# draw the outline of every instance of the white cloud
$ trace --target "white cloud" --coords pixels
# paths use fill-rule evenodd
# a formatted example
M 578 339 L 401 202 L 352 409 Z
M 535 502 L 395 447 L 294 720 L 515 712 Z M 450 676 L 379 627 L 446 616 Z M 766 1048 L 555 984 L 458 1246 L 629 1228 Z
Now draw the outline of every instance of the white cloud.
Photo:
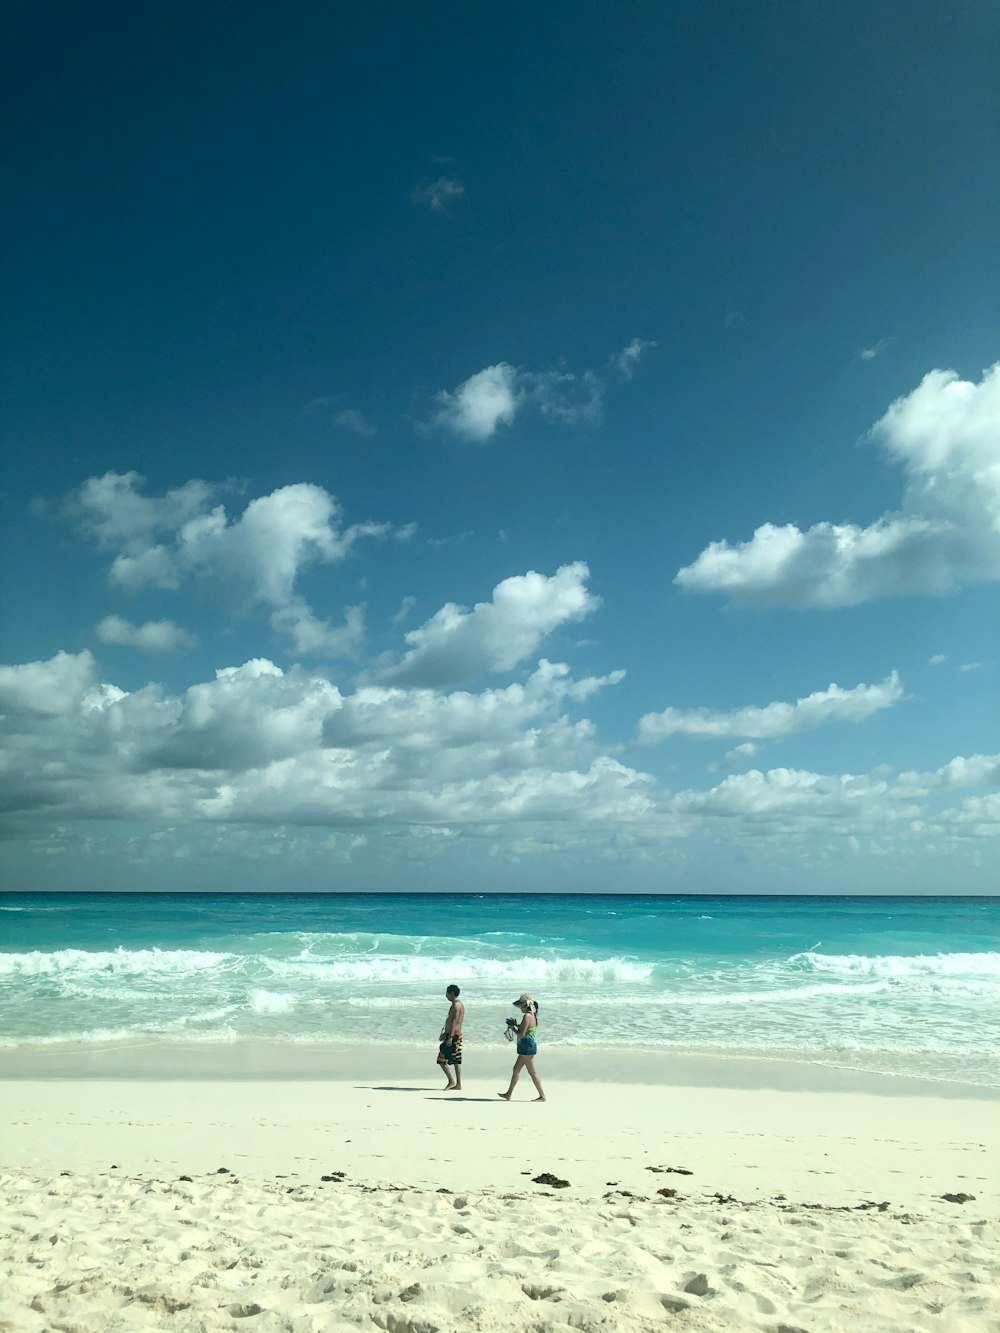
M 193 646 L 197 641 L 193 635 L 169 620 L 150 621 L 142 625 L 137 625 L 122 617 L 115 615 L 108 615 L 96 627 L 95 632 L 99 640 L 104 643 L 135 647 L 147 652 L 170 652 Z
M 323 723 L 328 714 L 342 703 L 338 688 L 323 677 L 295 669 L 286 673 L 266 659 L 255 659 L 239 667 L 219 669 L 213 682 L 192 686 L 180 699 L 168 701 L 169 725 L 150 728 L 143 747 L 143 763 L 150 769 L 194 769 L 235 771 L 265 766 L 294 758 L 321 745 Z
M 726 593 L 736 603 L 826 607 L 851 606 L 884 596 L 910 594 L 945 594 L 967 583 L 1000 580 L 1000 363 L 986 372 L 979 384 L 959 380 L 953 371 L 932 370 L 912 393 L 894 402 L 871 434 L 904 469 L 906 485 L 900 510 L 885 514 L 869 527 L 822 522 L 804 531 L 793 525 L 762 524 L 750 541 L 733 545 L 725 540 L 712 542 L 693 563 L 679 571 L 674 582 L 689 591 Z
M 133 835 L 144 856 L 312 856 L 318 844 L 299 842 L 296 830 L 323 829 L 336 840 L 328 850 L 347 856 L 360 836 L 408 847 L 399 855 L 427 856 L 419 842 L 462 844 L 500 855 L 571 853 L 593 860 L 658 861 L 679 841 L 705 839 L 791 858 L 798 867 L 852 847 L 897 860 L 907 849 L 917 861 L 935 846 L 944 855 L 1000 835 L 1000 755 L 957 756 L 931 772 L 830 774 L 782 768 L 733 774 L 706 790 L 666 790 L 607 750 L 590 719 L 569 717 L 570 710 L 621 679 L 621 673 L 575 681 L 564 664 L 542 661 L 526 681 L 474 692 L 368 684 L 346 693 L 322 671 L 283 670 L 264 658 L 245 662 L 175 695 L 157 683 L 129 693 L 102 679 L 92 654 L 59 654 L 50 661 L 0 667 L 0 799 L 11 838 L 37 843 L 40 855 L 96 855 L 95 819 L 147 826 Z
M 888 339 L 884 338 L 880 338 L 871 346 L 860 349 L 858 353 L 859 359 L 867 361 L 875 359 L 885 348 L 888 344 Z
M 89 479 L 63 503 L 64 515 L 95 536 L 103 547 L 127 548 L 134 542 L 143 552 L 150 547 L 150 535 L 159 531 L 175 530 L 205 510 L 218 489 L 200 480 L 193 480 L 158 497 L 147 497 L 140 493 L 145 479 L 134 471 L 122 474 L 112 472 Z
M 959 664 L 959 672 L 966 673 L 980 669 L 982 665 L 980 662 L 971 662 L 967 663 Z
M 899 862 L 908 849 L 918 854 L 927 847 L 927 838 L 919 828 L 920 816 L 926 812 L 926 802 L 914 793 L 897 788 L 887 774 L 824 774 L 801 769 L 776 768 L 765 771 L 755 769 L 730 775 L 708 790 L 683 790 L 668 797 L 667 810 L 690 830 L 705 833 L 712 829 L 719 841 L 750 849 L 756 846 L 800 864 L 821 862 L 831 855 L 842 856 L 849 848 L 860 849 L 862 838 L 871 856 L 879 855 L 871 839 L 879 839 L 884 853 Z
M 297 654 L 328 658 L 355 659 L 361 651 L 366 635 L 364 609 L 361 605 L 344 607 L 344 625 L 334 626 L 316 617 L 302 598 L 292 596 L 286 604 L 272 613 L 271 622 L 275 629 L 288 635 L 291 639 L 293 651 Z
M 429 621 L 405 635 L 409 647 L 401 662 L 384 670 L 381 678 L 392 682 L 432 686 L 452 685 L 486 672 L 507 671 L 534 653 L 545 636 L 563 624 L 583 619 L 601 604 L 586 588 L 589 569 L 582 561 L 560 567 L 552 578 L 533 571 L 504 580 L 493 589 L 492 601 L 478 603 L 471 611 L 452 603 L 445 604 Z
M 935 770 L 928 772 L 908 771 L 900 774 L 896 784 L 900 789 L 925 795 L 935 790 L 964 788 L 980 786 L 1000 785 L 1000 754 L 957 757 Z
M 714 772 L 721 770 L 732 770 L 745 767 L 757 754 L 759 750 L 759 746 L 753 742 L 748 741 L 734 747 L 725 754 L 720 762 L 708 764 L 709 771 Z
M 0 714 L 18 717 L 28 715 L 57 715 L 83 708 L 96 686 L 96 662 L 89 650 L 74 655 L 61 651 L 49 660 L 22 664 L 0 666 Z
M 674 809 L 683 813 L 757 820 L 767 820 L 798 815 L 825 818 L 835 815 L 849 815 L 852 819 L 859 813 L 868 815 L 873 798 L 887 796 L 890 784 L 865 776 L 845 775 L 829 776 L 802 770 L 778 768 L 763 772 L 755 769 L 745 773 L 729 776 L 716 786 L 706 791 L 685 791 L 675 794 L 671 803 Z
M 508 425 L 513 421 L 525 391 L 518 384 L 520 372 L 509 364 L 501 362 L 472 375 L 452 393 L 443 390 L 437 397 L 441 406 L 434 419 L 437 424 L 470 441 L 480 443 L 490 438 L 501 425 Z
M 928 661 L 928 665 L 934 667 L 941 665 L 948 661 L 948 656 L 944 654 L 935 654 L 930 657 Z
M 472 375 L 453 391 L 443 391 L 437 395 L 438 409 L 433 418 L 433 424 L 473 443 L 483 443 L 492 437 L 501 426 L 510 426 L 523 411 L 533 410 L 550 422 L 568 426 L 595 426 L 600 424 L 608 386 L 607 371 L 585 370 L 576 374 L 559 368 L 537 373 L 500 361 Z M 608 365 L 626 380 L 633 379 L 641 354 L 655 343 L 634 339 L 625 349 L 611 357 Z
M 669 708 L 660 713 L 650 713 L 640 719 L 637 739 L 644 744 L 656 743 L 676 734 L 705 739 L 746 737 L 756 739 L 768 739 L 811 730 L 833 721 L 859 722 L 899 701 L 904 693 L 895 670 L 882 683 L 874 685 L 860 684 L 852 689 L 844 689 L 835 684 L 790 703 L 775 701 L 764 707 L 750 706 L 726 712 L 717 712 L 701 708 L 690 710 Z
M 993 793 L 983 796 L 967 798 L 956 810 L 948 812 L 941 821 L 943 828 L 955 836 L 967 838 L 1000 838 L 1000 793 Z
M 188 578 L 216 584 L 240 611 L 259 606 L 269 610 L 273 628 L 290 636 L 296 652 L 353 656 L 364 637 L 363 611 L 359 606 L 347 609 L 342 627 L 318 618 L 295 588 L 299 574 L 312 564 L 343 562 L 361 539 L 383 537 L 393 531 L 390 524 L 369 522 L 344 527 L 339 502 L 321 487 L 306 483 L 289 485 L 250 501 L 238 517 L 231 519 L 222 504 L 209 508 L 212 491 L 205 483 L 195 481 L 158 499 L 139 494 L 143 479 L 133 472 L 89 479 L 64 507 L 86 533 L 96 536 L 102 547 L 116 551 L 109 572 L 111 583 L 133 592 L 148 585 L 175 590 Z
M 600 753 L 592 723 L 570 720 L 562 710 L 621 678 L 619 674 L 574 682 L 565 665 L 543 662 L 527 682 L 476 694 L 367 686 L 346 696 L 323 674 L 295 669 L 285 672 L 264 658 L 217 671 L 215 679 L 173 696 L 156 684 L 130 694 L 99 681 L 93 656 L 61 654 L 51 661 L 0 668 L 0 711 L 5 717 L 4 763 L 0 769 L 0 801 L 21 819 L 68 820 L 103 818 L 130 821 L 336 826 L 449 826 L 543 819 L 627 817 L 650 810 L 649 778 Z
M 625 380 L 631 380 L 635 376 L 640 358 L 645 351 L 656 346 L 656 342 L 635 338 L 623 349 L 611 358 L 611 363 Z
M 414 202 L 424 206 L 437 213 L 447 212 L 453 204 L 462 199 L 466 192 L 464 185 L 458 180 L 451 177 L 441 176 L 434 181 L 414 190 L 411 197 Z
M 376 427 L 365 417 L 363 413 L 355 409 L 342 409 L 332 414 L 331 421 L 334 426 L 344 429 L 363 437 L 371 437 L 377 433 Z

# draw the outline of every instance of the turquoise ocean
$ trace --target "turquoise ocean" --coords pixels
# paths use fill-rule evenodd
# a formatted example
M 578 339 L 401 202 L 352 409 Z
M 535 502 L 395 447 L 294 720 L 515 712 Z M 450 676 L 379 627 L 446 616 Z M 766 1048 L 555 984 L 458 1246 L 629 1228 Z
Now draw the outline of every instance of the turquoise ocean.
M 498 1041 L 513 998 L 526 989 L 540 999 L 543 1040 L 550 1044 L 707 1052 L 771 1057 L 1000 1087 L 1000 898 L 398 894 L 6 894 L 0 895 L 0 1047 L 90 1044 L 257 1042 L 434 1046 L 445 1007 L 443 988 L 454 981 L 468 1002 L 467 1041 Z

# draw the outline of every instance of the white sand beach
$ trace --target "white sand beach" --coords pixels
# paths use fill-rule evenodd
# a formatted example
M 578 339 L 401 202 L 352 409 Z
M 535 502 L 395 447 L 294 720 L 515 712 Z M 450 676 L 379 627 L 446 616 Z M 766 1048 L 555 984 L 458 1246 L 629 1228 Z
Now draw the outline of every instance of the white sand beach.
M 199 1057 L 183 1058 L 184 1079 L 143 1051 L 84 1054 L 75 1065 L 59 1052 L 0 1061 L 4 1283 L 0 1312 L 2 1330 L 382 1329 L 394 1333 L 442 1330 L 809 1330 L 1000 1330 L 1000 1105 L 990 1092 L 768 1062 L 674 1061 L 675 1069 L 631 1054 L 549 1050 L 540 1064 L 550 1100 L 537 1106 L 526 1078 L 509 1106 L 497 1098 L 510 1064 L 503 1050 L 474 1053 L 460 1094 L 444 1094 L 437 1074 L 413 1052 L 340 1051 L 325 1076 L 304 1077 L 301 1051 L 285 1063 L 272 1051 L 266 1078 L 236 1075 L 232 1052 Z

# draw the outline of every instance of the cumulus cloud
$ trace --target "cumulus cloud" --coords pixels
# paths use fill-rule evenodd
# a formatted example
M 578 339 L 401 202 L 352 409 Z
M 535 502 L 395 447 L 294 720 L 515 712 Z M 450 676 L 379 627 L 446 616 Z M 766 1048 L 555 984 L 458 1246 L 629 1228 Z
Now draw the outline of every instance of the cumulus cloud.
M 219 489 L 201 480 L 191 480 L 181 487 L 169 490 L 162 496 L 145 496 L 141 492 L 145 479 L 135 471 L 124 473 L 110 472 L 99 477 L 91 477 L 62 503 L 63 514 L 97 539 L 103 548 L 126 548 L 134 543 L 143 551 L 149 547 L 151 533 L 176 530 L 205 510 Z
M 577 373 L 559 369 L 535 372 L 502 361 L 473 374 L 452 391 L 443 391 L 437 395 L 438 408 L 431 423 L 472 443 L 485 443 L 503 426 L 510 426 L 521 412 L 534 411 L 550 422 L 567 426 L 595 426 L 600 424 L 608 385 L 607 371 L 584 370 Z M 608 367 L 625 380 L 633 379 L 641 354 L 655 343 L 634 339 L 627 347 L 610 358 Z
M 76 655 L 61 651 L 50 659 L 31 663 L 0 666 L 0 714 L 11 717 L 58 715 L 77 710 L 89 711 L 97 699 L 96 661 L 88 650 Z
M 213 682 L 192 686 L 179 699 L 164 699 L 165 709 L 143 739 L 143 764 L 149 769 L 198 769 L 234 772 L 293 759 L 320 745 L 324 720 L 342 702 L 339 690 L 326 678 L 296 669 L 286 673 L 267 659 L 254 659 L 240 666 L 218 670 Z
M 703 739 L 736 738 L 769 739 L 814 729 L 829 722 L 840 721 L 860 722 L 902 699 L 903 691 L 895 670 L 878 685 L 860 684 L 852 689 L 844 689 L 833 683 L 826 690 L 815 692 L 792 703 L 775 701 L 763 707 L 750 706 L 726 712 L 703 709 L 684 710 L 672 708 L 640 718 L 637 740 L 645 744 L 655 743 L 677 734 Z
M 1000 793 L 992 793 L 988 795 L 969 798 L 960 804 L 955 810 L 947 812 L 941 820 L 939 826 L 945 831 L 958 838 L 1000 838 Z
M 904 469 L 905 485 L 901 506 L 868 526 L 822 522 L 804 531 L 793 525 L 762 524 L 748 543 L 712 542 L 674 581 L 685 590 L 726 593 L 734 603 L 807 607 L 846 607 L 889 595 L 921 594 L 944 595 L 967 583 L 1000 580 L 1000 367 L 1000 363 L 985 372 L 979 384 L 960 380 L 954 371 L 933 370 L 911 394 L 896 400 L 872 430 L 872 438 Z
M 514 367 L 502 361 L 472 375 L 453 392 L 442 391 L 438 396 L 440 407 L 434 418 L 436 424 L 473 443 L 482 443 L 493 435 L 500 425 L 509 425 L 513 420 L 524 397 L 524 390 L 519 382 L 521 373 Z
M 346 691 L 321 670 L 283 669 L 263 657 L 227 668 L 177 694 L 155 682 L 130 693 L 103 678 L 92 653 L 59 654 L 47 661 L 0 667 L 0 802 L 10 837 L 36 843 L 46 856 L 72 846 L 75 856 L 89 855 L 97 819 L 143 828 L 135 836 L 151 856 L 160 837 L 170 857 L 236 855 L 299 855 L 296 830 L 323 829 L 341 855 L 361 845 L 356 838 L 386 839 L 426 858 L 420 843 L 470 843 L 501 855 L 573 852 L 589 859 L 661 860 L 671 844 L 700 837 L 773 852 L 799 848 L 799 865 L 822 849 L 880 839 L 885 856 L 909 847 L 921 857 L 931 837 L 946 848 L 1000 836 L 1000 755 L 957 756 L 930 772 L 831 774 L 784 768 L 733 773 L 707 790 L 667 790 L 611 752 L 588 717 L 572 715 L 580 705 L 621 680 L 621 672 L 576 681 L 565 664 L 542 661 L 525 681 L 475 691 L 369 684 Z
M 745 828 L 754 827 L 763 832 L 774 822 L 796 820 L 801 829 L 812 829 L 815 820 L 824 823 L 835 817 L 849 820 L 852 828 L 875 827 L 887 818 L 903 819 L 915 813 L 914 808 L 890 802 L 891 788 L 888 780 L 865 775 L 825 775 L 803 770 L 779 768 L 763 772 L 755 769 L 728 777 L 707 791 L 682 791 L 670 798 L 674 812 L 739 821 Z
M 411 197 L 413 202 L 423 206 L 436 213 L 444 213 L 465 196 L 466 191 L 464 185 L 458 180 L 452 177 L 442 176 L 431 182 L 414 190 Z
M 331 658 L 355 659 L 361 651 L 366 634 L 364 607 L 359 605 L 344 607 L 344 624 L 336 626 L 315 616 L 303 598 L 294 596 L 272 613 L 271 622 L 275 629 L 289 636 L 295 654 Z
M 95 632 L 99 640 L 104 643 L 135 647 L 147 652 L 170 652 L 193 646 L 197 641 L 195 636 L 169 620 L 150 621 L 142 625 L 137 625 L 122 617 L 115 615 L 108 615 L 96 627 Z
M 560 567 L 551 578 L 533 571 L 504 580 L 494 588 L 491 601 L 478 603 L 471 611 L 449 602 L 423 625 L 405 633 L 409 647 L 400 663 L 384 668 L 381 679 L 391 682 L 439 687 L 460 683 L 484 673 L 510 670 L 535 652 L 543 638 L 561 625 L 581 619 L 599 607 L 601 601 L 587 591 L 588 567 L 582 561 Z
M 843 839 L 894 829 L 895 842 L 886 848 L 890 855 L 908 845 L 926 846 L 929 832 L 946 830 L 955 823 L 977 822 L 976 836 L 1000 836 L 1000 824 L 990 827 L 988 818 L 977 819 L 975 811 L 989 809 L 994 796 L 970 798 L 941 812 L 930 801 L 948 791 L 1000 785 L 1000 755 L 956 757 L 932 772 L 891 774 L 887 769 L 865 774 L 825 774 L 796 769 L 753 770 L 729 776 L 711 789 L 672 793 L 666 805 L 674 815 L 726 824 L 734 838 L 780 837 L 784 839 L 824 836 L 835 830 Z
M 343 562 L 362 539 L 381 538 L 393 531 L 390 524 L 369 522 L 344 526 L 340 503 L 321 487 L 307 483 L 288 485 L 249 502 L 240 515 L 231 518 L 222 504 L 212 505 L 213 491 L 204 482 L 194 481 L 159 498 L 142 495 L 143 478 L 133 472 L 89 479 L 63 507 L 82 531 L 95 537 L 101 547 L 114 553 L 108 576 L 113 584 L 131 592 L 150 586 L 174 590 L 189 578 L 218 585 L 245 610 L 256 606 L 268 610 L 273 628 L 290 636 L 296 652 L 351 657 L 364 637 L 363 609 L 347 608 L 344 625 L 336 626 L 318 617 L 295 588 L 300 573 L 313 564 Z
M 908 771 L 900 774 L 897 781 L 900 789 L 927 795 L 931 791 L 984 786 L 1000 786 L 1000 754 L 956 757 L 937 769 L 928 772 Z
M 264 658 L 217 671 L 214 679 L 175 695 L 156 684 L 131 693 L 101 682 L 94 657 L 87 653 L 0 669 L 0 706 L 5 732 L 0 798 L 7 811 L 23 818 L 152 820 L 158 824 L 174 822 L 336 826 L 466 825 L 540 819 L 627 817 L 650 810 L 649 778 L 600 752 L 592 722 L 567 717 L 565 710 L 620 679 L 620 674 L 575 681 L 565 665 L 543 661 L 526 682 L 477 693 L 367 686 L 347 695 L 323 674 L 296 668 L 286 672 Z

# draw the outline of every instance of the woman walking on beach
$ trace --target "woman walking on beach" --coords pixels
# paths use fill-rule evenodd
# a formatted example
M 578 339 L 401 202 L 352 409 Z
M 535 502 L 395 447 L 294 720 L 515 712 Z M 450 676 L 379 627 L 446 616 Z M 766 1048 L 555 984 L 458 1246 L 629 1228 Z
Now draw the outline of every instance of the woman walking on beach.
M 531 995 L 524 993 L 514 1003 L 515 1007 L 521 1009 L 523 1017 L 519 1026 L 514 1019 L 507 1019 L 508 1026 L 515 1029 L 517 1037 L 517 1059 L 514 1065 L 509 1086 L 506 1092 L 497 1094 L 501 1099 L 509 1101 L 519 1078 L 522 1067 L 526 1069 L 538 1094 L 534 1100 L 538 1102 L 546 1101 L 544 1090 L 535 1070 L 534 1059 L 537 1052 L 538 1004 Z

